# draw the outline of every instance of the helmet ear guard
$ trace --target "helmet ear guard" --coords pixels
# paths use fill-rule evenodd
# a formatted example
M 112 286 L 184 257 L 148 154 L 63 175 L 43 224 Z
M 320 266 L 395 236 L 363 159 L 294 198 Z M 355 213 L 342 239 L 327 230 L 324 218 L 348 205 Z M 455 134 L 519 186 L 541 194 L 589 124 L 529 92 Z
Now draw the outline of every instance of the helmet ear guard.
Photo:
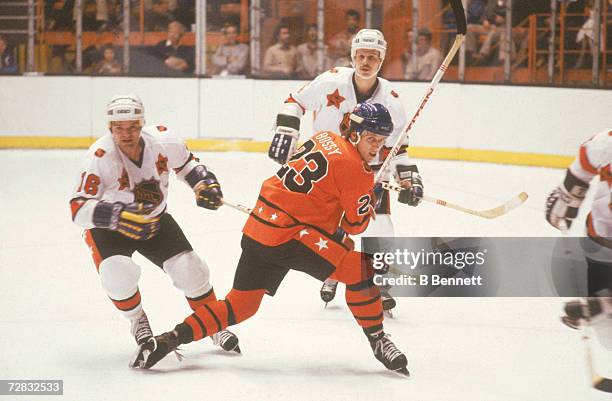
M 379 103 L 366 103 L 365 102 L 357 105 L 353 111 L 349 116 L 350 124 L 349 135 L 353 132 L 355 132 L 359 138 L 362 132 L 366 130 L 375 134 L 387 137 L 391 135 L 394 129 L 394 127 L 391 116 L 387 108 L 383 105 Z

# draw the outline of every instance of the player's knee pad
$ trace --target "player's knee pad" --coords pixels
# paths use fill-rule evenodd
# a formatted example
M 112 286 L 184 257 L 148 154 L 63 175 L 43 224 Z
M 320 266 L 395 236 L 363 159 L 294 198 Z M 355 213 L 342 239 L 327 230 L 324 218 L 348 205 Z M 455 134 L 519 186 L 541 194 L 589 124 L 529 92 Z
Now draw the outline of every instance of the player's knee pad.
M 140 266 L 134 263 L 131 257 L 120 255 L 115 255 L 103 260 L 99 266 L 99 274 L 102 286 L 110 298 L 114 300 L 122 300 L 133 296 L 138 289 L 138 283 L 141 272 Z
M 265 293 L 264 289 L 242 291 L 240 290 L 233 289 L 227 294 L 226 299 L 230 304 L 233 310 L 235 321 L 236 324 L 247 319 L 256 313 L 260 305 Z
M 200 296 L 210 290 L 211 286 L 209 282 L 209 269 L 205 262 L 193 251 L 187 251 L 174 256 L 163 263 L 163 269 L 170 277 L 174 286 L 183 292 L 186 297 L 193 298 Z
M 360 235 L 363 237 L 395 237 L 393 223 L 391 219 L 390 214 L 376 214 L 376 219 L 370 220 L 367 229 Z

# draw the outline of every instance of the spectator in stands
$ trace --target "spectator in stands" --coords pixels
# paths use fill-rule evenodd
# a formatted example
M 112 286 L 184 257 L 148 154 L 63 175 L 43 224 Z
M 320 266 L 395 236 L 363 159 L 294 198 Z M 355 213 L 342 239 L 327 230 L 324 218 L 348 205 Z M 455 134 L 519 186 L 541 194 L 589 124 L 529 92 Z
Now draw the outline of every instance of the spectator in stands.
M 123 68 L 115 56 L 115 50 L 112 44 L 108 44 L 102 47 L 102 60 L 95 64 L 92 71 L 93 75 L 115 75 L 123 73 Z
M 16 62 L 13 50 L 9 48 L 7 40 L 4 36 L 0 35 L 0 74 L 14 74 L 18 71 Z
M 224 76 L 227 75 L 242 75 L 246 73 L 246 69 L 249 51 L 249 47 L 245 44 L 237 43 L 238 33 L 238 28 L 236 25 L 229 23 L 222 30 L 224 37 L 224 43 L 219 46 L 213 56 L 212 60 L 214 68 L 212 73 Z
M 345 14 L 346 29 L 333 36 L 329 42 L 328 53 L 327 68 L 338 66 L 350 67 L 351 63 L 350 50 L 353 37 L 359 31 L 360 19 L 361 17 L 359 12 L 353 9 L 349 9 Z
M 295 47 L 290 44 L 290 32 L 288 26 L 281 24 L 275 28 L 274 37 L 277 43 L 269 47 L 265 53 L 263 67 L 263 72 L 264 76 L 274 78 L 289 78 L 294 76 L 296 68 L 296 58 L 297 52 Z
M 195 0 L 177 0 L 176 10 L 174 12 L 177 21 L 181 22 L 185 26 L 188 31 L 193 31 L 193 25 L 195 22 Z M 209 27 L 207 31 L 212 31 Z
M 297 76 L 302 79 L 312 79 L 322 72 L 318 67 L 318 56 L 317 49 L 318 29 L 316 24 L 309 24 L 306 29 L 306 41 L 297 47 Z
M 507 57 L 513 58 L 516 54 L 516 47 L 512 40 L 506 40 L 506 10 L 505 6 L 497 6 L 494 13 L 493 23 L 482 45 L 473 58 L 474 65 L 497 65 L 502 64 Z
M 492 24 L 495 15 L 494 11 L 498 5 L 497 0 L 469 0 L 467 11 L 467 32 L 465 41 L 467 61 L 471 63 L 473 57 L 478 54 L 479 48 L 481 44 L 494 28 Z
M 52 30 L 59 31 L 72 29 L 73 25 L 73 14 L 74 0 L 47 0 L 45 10 L 45 15 L 47 15 L 47 30 Z
M 185 75 L 193 73 L 194 67 L 195 52 L 193 47 L 185 46 L 180 44 L 181 38 L 183 37 L 185 30 L 184 26 L 178 21 L 174 21 L 168 24 L 167 35 L 167 40 L 159 42 L 153 49 L 153 53 L 156 58 L 161 61 L 162 65 L 159 72 L 165 75 Z
M 442 61 L 442 53 L 437 49 L 431 46 L 432 36 L 431 32 L 425 28 L 418 31 L 417 39 L 416 62 L 416 69 L 413 63 L 413 58 L 411 52 L 407 55 L 404 75 L 404 79 L 413 80 L 424 80 L 428 81 L 432 79 L 436 71 L 439 67 Z M 412 45 L 410 42 L 408 48 L 410 50 Z
M 169 9 L 169 5 L 168 0 L 155 0 L 152 8 L 146 14 L 145 19 L 146 31 L 164 31 L 169 24 L 174 18 Z

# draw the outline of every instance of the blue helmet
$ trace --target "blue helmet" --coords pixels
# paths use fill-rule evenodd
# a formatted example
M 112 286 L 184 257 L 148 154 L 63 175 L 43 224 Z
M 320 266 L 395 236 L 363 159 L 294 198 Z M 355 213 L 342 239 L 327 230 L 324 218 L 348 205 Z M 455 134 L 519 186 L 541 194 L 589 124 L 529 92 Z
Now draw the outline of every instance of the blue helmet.
M 393 131 L 394 127 L 391 116 L 387 108 L 383 105 L 379 103 L 364 103 L 357 104 L 357 105 L 349 117 L 351 121 L 351 128 L 354 129 L 357 134 L 361 134 L 365 130 L 369 131 L 376 134 L 384 136 L 389 136 Z

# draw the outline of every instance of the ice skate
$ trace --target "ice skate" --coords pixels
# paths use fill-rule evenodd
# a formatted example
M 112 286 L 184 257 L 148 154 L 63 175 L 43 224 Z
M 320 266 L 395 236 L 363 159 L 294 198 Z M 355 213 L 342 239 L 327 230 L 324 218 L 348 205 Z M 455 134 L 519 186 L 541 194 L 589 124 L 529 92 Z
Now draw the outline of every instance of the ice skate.
M 238 337 L 233 333 L 228 330 L 223 330 L 210 336 L 214 344 L 221 347 L 224 351 L 231 352 L 233 351 L 241 355 L 241 350 L 240 350 Z
M 131 333 L 134 337 L 137 345 L 141 345 L 153 337 L 153 335 L 146 313 L 142 311 L 141 315 L 131 320 Z
M 394 318 L 392 310 L 396 306 L 396 302 L 394 298 L 387 292 L 383 291 L 381 291 L 381 298 L 383 309 L 384 316 L 390 318 Z
M 370 338 L 370 344 L 375 356 L 387 369 L 409 376 L 409 372 L 407 368 L 407 358 L 395 345 L 389 338 L 388 334 L 383 334 L 376 338 Z
M 152 367 L 172 351 L 176 352 L 178 360 L 182 360 L 182 356 L 176 351 L 178 346 L 180 345 L 178 338 L 174 331 L 149 338 L 149 340 L 139 346 L 136 353 L 130 362 L 130 367 L 141 369 L 148 369 Z
M 325 302 L 326 307 L 328 303 L 333 300 L 335 296 L 338 283 L 338 281 L 328 279 L 326 280 L 325 280 L 320 291 L 320 295 L 322 300 Z

